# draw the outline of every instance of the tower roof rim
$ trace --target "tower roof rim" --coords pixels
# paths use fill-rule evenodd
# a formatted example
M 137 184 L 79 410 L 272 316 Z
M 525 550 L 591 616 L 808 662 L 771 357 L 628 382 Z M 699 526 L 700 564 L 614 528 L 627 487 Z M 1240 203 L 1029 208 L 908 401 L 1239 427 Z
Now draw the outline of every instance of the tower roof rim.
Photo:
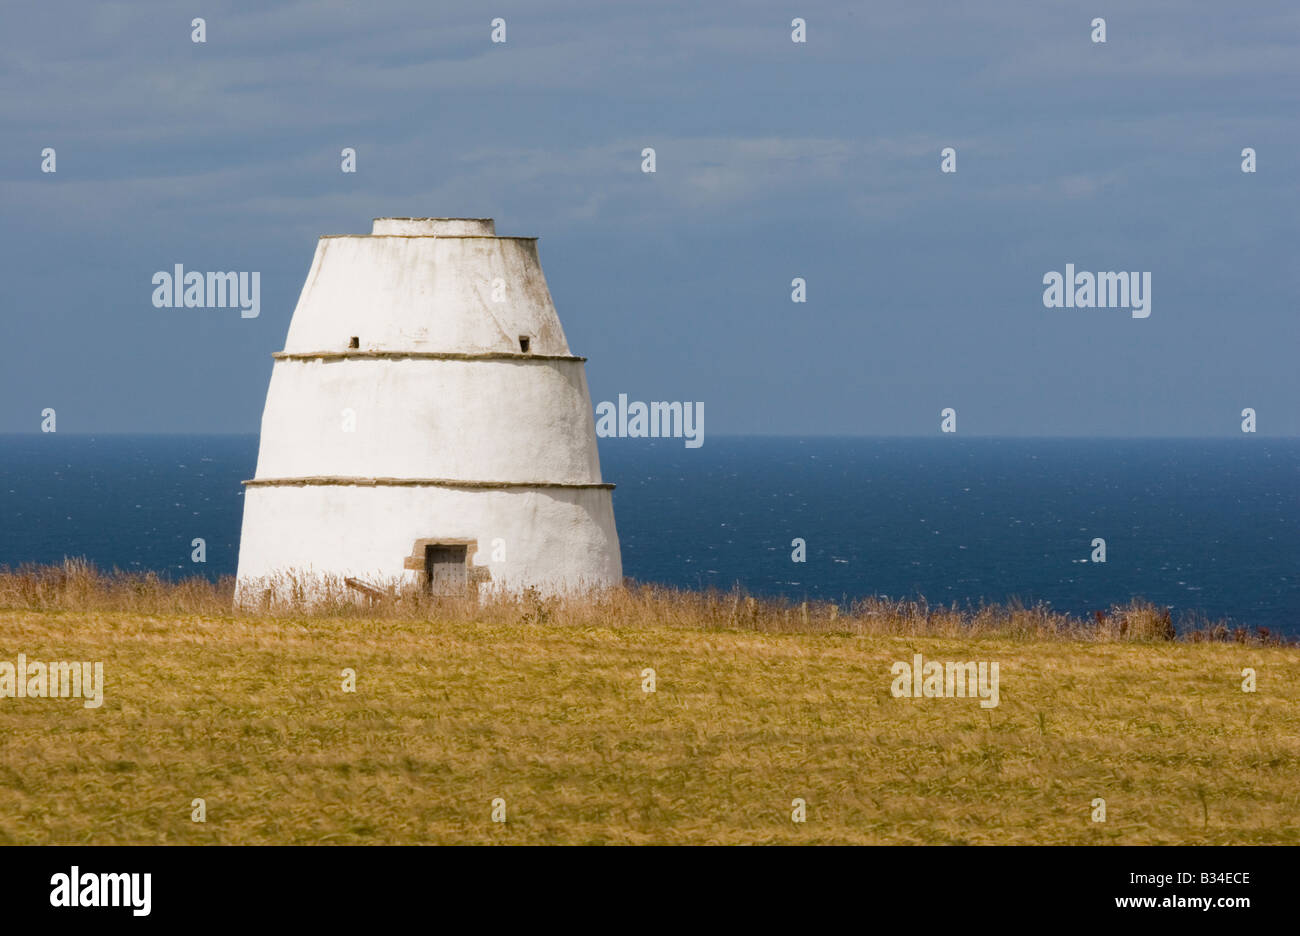
M 353 238 L 389 238 L 412 239 L 481 239 L 535 241 L 539 240 L 538 236 L 493 235 L 475 234 L 324 234 L 319 236 L 320 239 Z

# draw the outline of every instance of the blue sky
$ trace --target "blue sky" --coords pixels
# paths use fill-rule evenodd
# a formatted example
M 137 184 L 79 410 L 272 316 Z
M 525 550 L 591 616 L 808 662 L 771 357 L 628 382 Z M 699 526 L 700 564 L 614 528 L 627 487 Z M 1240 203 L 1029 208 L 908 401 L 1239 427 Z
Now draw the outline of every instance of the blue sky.
M 587 356 L 592 397 L 704 401 L 709 433 L 937 435 L 941 408 L 956 407 L 962 435 L 1238 435 L 1242 408 L 1257 409 L 1260 435 L 1300 435 L 1299 190 L 1300 4 L 1191 2 L 747 3 L 66 3 L 6 4 L 0 15 L 0 208 L 3 212 L 0 432 L 37 432 L 42 408 L 56 408 L 60 432 L 257 432 L 269 373 L 320 234 L 367 232 L 375 215 L 494 216 L 499 234 L 539 235 L 542 263 L 573 351 Z M 1081 269 L 1151 271 L 1152 316 L 1138 321 L 1121 309 L 1044 309 L 1042 276 L 1070 263 Z M 152 308 L 152 275 L 179 262 L 188 269 L 261 271 L 263 312 Z M 343 146 L 358 150 L 357 174 L 338 171 Z M 958 172 L 939 172 L 942 147 L 957 148 Z M 808 303 L 790 303 L 790 280 L 807 279 Z M 508 42 L 491 44 L 489 20 L 505 17 Z M 58 173 L 40 173 L 42 147 L 56 148 Z M 808 43 L 790 42 L 792 17 L 807 20 Z M 207 43 L 190 42 L 192 17 L 207 19 Z M 642 147 L 657 149 L 657 173 L 640 172 Z M 1239 171 L 1245 146 L 1258 151 L 1258 173 Z M 1107 43 L 1090 42 L 1091 20 L 1106 17 Z

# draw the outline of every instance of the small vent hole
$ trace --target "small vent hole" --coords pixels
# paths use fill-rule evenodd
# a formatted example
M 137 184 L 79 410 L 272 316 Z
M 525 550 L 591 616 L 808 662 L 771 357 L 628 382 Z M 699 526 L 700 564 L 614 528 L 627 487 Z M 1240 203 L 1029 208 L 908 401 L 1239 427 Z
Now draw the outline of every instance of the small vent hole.
M 359 349 L 359 336 L 352 336 L 349 341 L 348 347 L 351 349 Z
M 529 353 L 530 349 L 530 338 L 527 336 L 519 336 L 520 351 L 524 353 Z

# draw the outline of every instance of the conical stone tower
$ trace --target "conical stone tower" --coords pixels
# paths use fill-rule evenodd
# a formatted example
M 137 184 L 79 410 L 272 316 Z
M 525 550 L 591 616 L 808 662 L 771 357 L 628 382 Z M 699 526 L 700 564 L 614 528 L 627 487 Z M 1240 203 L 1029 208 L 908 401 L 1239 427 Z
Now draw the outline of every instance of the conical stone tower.
M 291 578 L 312 592 L 330 582 L 361 593 L 403 582 L 441 595 L 537 588 L 545 595 L 619 585 L 621 564 L 609 485 L 602 482 L 583 358 L 571 354 L 540 267 L 535 238 L 496 237 L 492 219 L 375 219 L 371 235 L 322 236 L 291 322 L 284 350 L 276 354 L 264 412 L 256 476 L 246 484 L 236 601 L 252 605 L 273 592 L 281 597 Z

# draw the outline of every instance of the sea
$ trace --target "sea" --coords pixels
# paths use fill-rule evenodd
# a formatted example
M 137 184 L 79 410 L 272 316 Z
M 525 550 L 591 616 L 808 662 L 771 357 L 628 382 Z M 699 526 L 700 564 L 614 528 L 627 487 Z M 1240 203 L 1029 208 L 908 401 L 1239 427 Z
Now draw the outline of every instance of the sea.
M 602 476 L 615 484 L 614 507 L 626 577 L 687 588 L 744 589 L 751 594 L 844 602 L 875 595 L 963 606 L 1018 601 L 1082 615 L 1139 597 L 1172 609 L 1176 620 L 1208 619 L 1300 636 L 1300 440 L 1246 436 L 1192 440 L 709 436 L 702 447 L 688 450 L 679 439 L 601 439 Z M 153 570 L 166 577 L 233 575 L 236 571 L 244 481 L 255 473 L 257 436 L 51 435 L 0 435 L 0 567 L 86 557 L 102 569 Z M 191 561 L 195 537 L 206 542 L 206 563 Z M 1097 561 L 1096 540 L 1104 540 L 1105 562 Z

